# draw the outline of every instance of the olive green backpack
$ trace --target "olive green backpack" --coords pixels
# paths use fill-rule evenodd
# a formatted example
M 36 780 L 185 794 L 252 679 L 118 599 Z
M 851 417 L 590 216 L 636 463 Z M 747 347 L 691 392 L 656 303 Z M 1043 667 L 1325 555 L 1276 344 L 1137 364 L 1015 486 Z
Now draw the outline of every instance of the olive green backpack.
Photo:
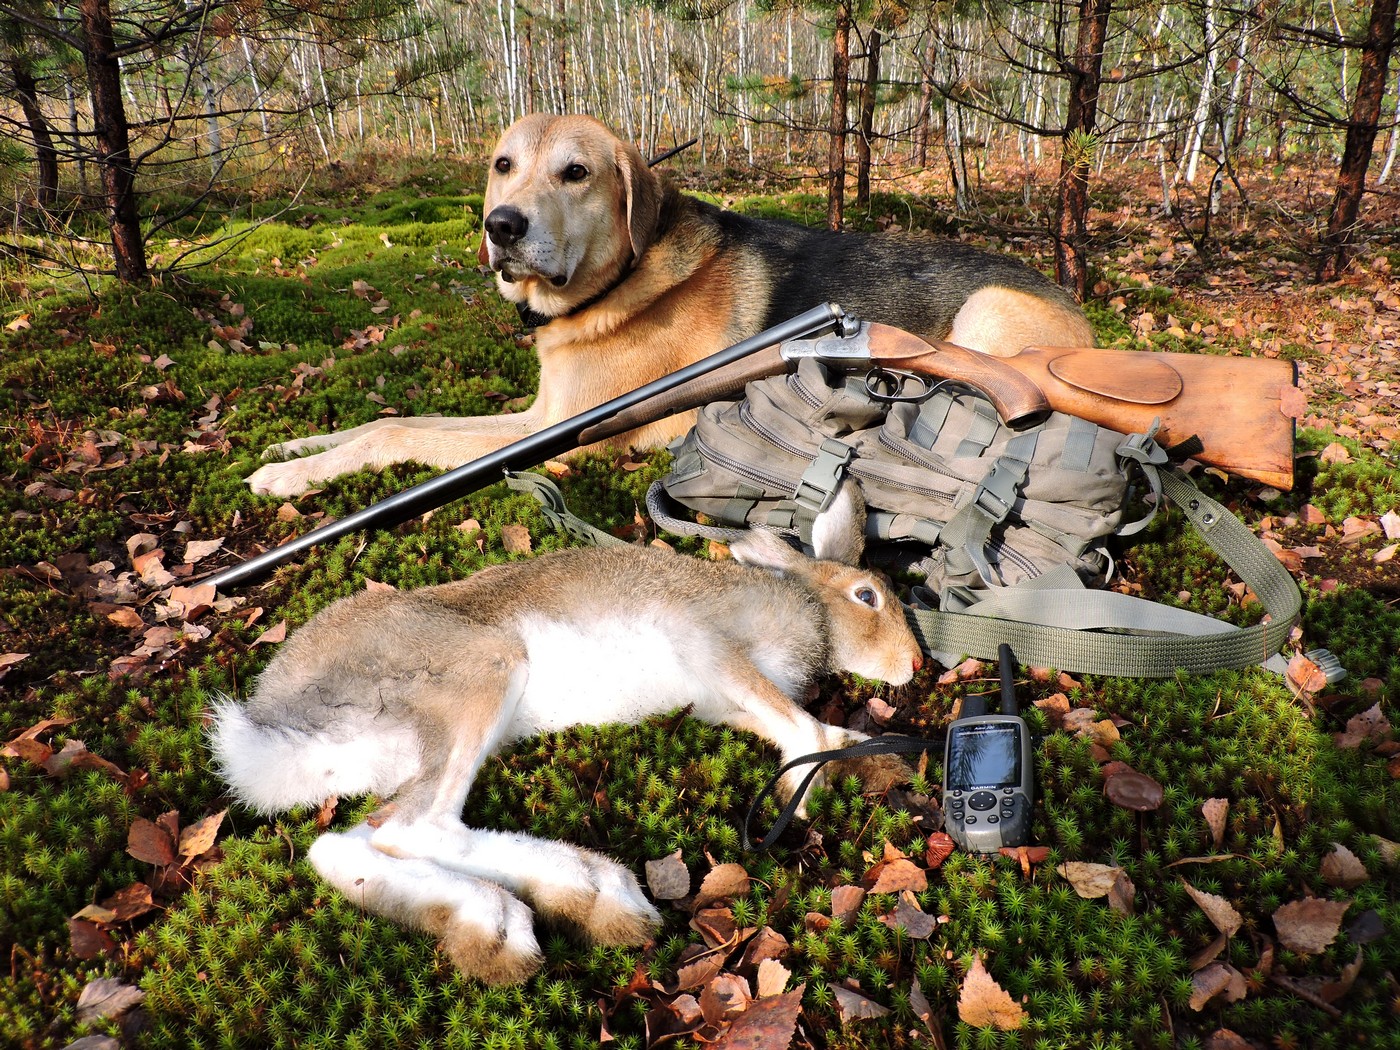
M 1206 496 L 1169 462 L 1151 434 L 1124 435 L 1057 411 L 1033 427 L 1009 430 L 977 390 L 945 383 L 917 402 L 894 400 L 863 376 L 846 375 L 808 358 L 792 373 L 751 382 L 741 400 L 706 405 L 691 431 L 672 445 L 673 469 L 648 493 L 648 510 L 657 525 L 673 533 L 731 540 L 743 528 L 765 526 L 806 541 L 812 521 L 846 477 L 857 481 L 867 504 L 869 549 L 896 557 L 898 567 L 922 576 L 907 615 L 926 652 L 947 666 L 967 656 L 994 660 L 1000 643 L 1009 644 L 1021 662 L 1081 673 L 1152 678 L 1267 662 L 1285 643 L 1302 607 L 1298 589 L 1279 561 L 1228 509 Z M 1164 496 L 1181 509 L 1212 549 L 1255 592 L 1267 613 L 1265 622 L 1244 629 L 1202 614 L 1104 589 L 1115 569 L 1109 546 L 1144 529 Z M 597 541 L 612 540 L 567 514 L 556 493 L 539 494 L 556 523 Z M 1152 508 L 1143 518 L 1128 519 L 1131 492 L 1142 487 Z M 538 475 L 516 475 L 515 485 L 540 489 Z M 715 524 L 696 523 L 693 512 Z

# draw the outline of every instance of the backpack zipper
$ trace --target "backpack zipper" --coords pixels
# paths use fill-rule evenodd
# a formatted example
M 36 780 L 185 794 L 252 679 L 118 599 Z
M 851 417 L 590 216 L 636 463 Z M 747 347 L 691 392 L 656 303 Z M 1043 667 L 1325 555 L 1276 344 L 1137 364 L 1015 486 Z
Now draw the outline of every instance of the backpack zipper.
M 712 461 L 723 468 L 748 480 L 756 482 L 770 488 L 789 492 L 795 490 L 800 482 L 800 478 L 795 478 L 775 472 L 766 471 L 734 458 L 720 451 L 707 442 L 696 427 L 694 433 L 697 449 L 703 457 Z
M 956 494 L 937 489 L 892 480 L 879 471 L 857 460 L 853 460 L 847 468 L 850 473 L 858 477 L 888 485 L 949 505 L 955 502 Z M 816 453 L 806 448 L 800 447 L 757 420 L 748 401 L 740 402 L 739 416 L 741 422 L 761 438 L 791 455 L 809 461 L 815 460 Z M 793 482 L 791 489 L 795 489 L 798 482 Z

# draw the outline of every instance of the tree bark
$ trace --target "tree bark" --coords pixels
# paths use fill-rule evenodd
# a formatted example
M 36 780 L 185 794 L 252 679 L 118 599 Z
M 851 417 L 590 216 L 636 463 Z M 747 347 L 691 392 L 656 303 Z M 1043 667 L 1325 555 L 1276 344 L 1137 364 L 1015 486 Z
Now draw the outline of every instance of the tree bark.
M 1083 301 L 1087 291 L 1087 240 L 1088 186 L 1092 167 L 1087 142 L 1095 128 L 1101 79 L 1103 51 L 1113 0 L 1080 0 L 1075 54 L 1069 64 L 1069 98 L 1066 116 L 1053 236 L 1057 281 Z
M 1360 73 L 1348 123 L 1343 155 L 1317 273 L 1319 281 L 1334 280 L 1349 264 L 1365 187 L 1365 180 L 1378 130 L 1390 59 L 1396 35 L 1397 0 L 1375 0 L 1362 53 Z
M 135 175 L 130 154 L 129 127 L 124 107 L 119 61 L 114 52 L 113 28 L 109 0 L 79 0 L 79 11 L 84 40 L 84 57 L 93 112 L 95 152 L 101 171 L 104 204 L 110 226 L 116 276 L 125 283 L 147 278 L 148 271 L 135 192 Z
M 827 223 L 832 230 L 841 230 L 844 219 L 844 186 L 846 171 L 847 114 L 849 90 L 849 44 L 851 24 L 850 8 L 840 3 L 836 6 L 832 45 L 832 93 L 829 134 Z
M 59 177 L 59 160 L 49 125 L 38 102 L 38 85 L 28 62 L 19 52 L 10 52 L 10 72 L 16 99 L 24 116 L 35 151 L 37 178 L 36 200 L 41 209 L 51 210 L 56 202 Z
M 883 38 L 879 28 L 872 28 L 869 33 L 864 81 L 862 85 L 859 124 L 859 134 L 856 145 L 857 151 L 857 176 L 856 199 L 858 205 L 866 206 L 870 203 L 873 126 L 880 76 L 880 61 Z

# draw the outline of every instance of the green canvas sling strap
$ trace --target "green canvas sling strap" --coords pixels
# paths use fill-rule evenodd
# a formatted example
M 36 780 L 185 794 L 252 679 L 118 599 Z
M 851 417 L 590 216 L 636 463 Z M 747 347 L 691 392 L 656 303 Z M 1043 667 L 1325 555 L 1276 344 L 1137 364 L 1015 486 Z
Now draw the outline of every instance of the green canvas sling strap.
M 1082 674 L 1152 678 L 1169 677 L 1179 671 L 1201 673 L 1268 663 L 1284 645 L 1301 611 L 1301 593 L 1281 562 L 1230 510 L 1206 495 L 1185 475 L 1176 471 L 1157 471 L 1162 493 L 1185 514 L 1207 544 L 1256 595 L 1267 613 L 1267 622 L 1241 628 L 1205 615 L 1114 592 L 1088 589 L 1072 570 L 1051 572 L 1013 587 L 966 593 L 959 609 L 957 590 L 943 593 L 943 609 L 921 608 L 917 602 L 906 610 L 911 625 L 925 651 L 947 667 L 967 656 L 985 660 L 995 659 L 999 644 L 1009 644 L 1023 663 Z M 508 474 L 510 487 L 535 495 L 552 525 L 585 542 L 608 545 L 625 542 L 587 523 L 569 511 L 556 484 L 540 474 Z M 740 530 L 698 526 L 668 515 L 658 482 L 648 494 L 648 508 L 660 526 L 679 533 L 731 540 Z

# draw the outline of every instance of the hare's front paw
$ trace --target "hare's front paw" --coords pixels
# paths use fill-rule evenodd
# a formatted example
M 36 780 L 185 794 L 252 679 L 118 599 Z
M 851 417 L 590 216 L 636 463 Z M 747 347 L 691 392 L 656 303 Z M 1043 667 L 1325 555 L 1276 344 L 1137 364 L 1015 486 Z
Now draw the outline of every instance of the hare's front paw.
M 885 754 L 833 761 L 827 766 L 828 778 L 834 782 L 844 777 L 853 775 L 861 781 L 866 793 L 882 793 L 900 784 L 908 783 L 915 775 L 915 770 L 903 757 L 893 754 Z

